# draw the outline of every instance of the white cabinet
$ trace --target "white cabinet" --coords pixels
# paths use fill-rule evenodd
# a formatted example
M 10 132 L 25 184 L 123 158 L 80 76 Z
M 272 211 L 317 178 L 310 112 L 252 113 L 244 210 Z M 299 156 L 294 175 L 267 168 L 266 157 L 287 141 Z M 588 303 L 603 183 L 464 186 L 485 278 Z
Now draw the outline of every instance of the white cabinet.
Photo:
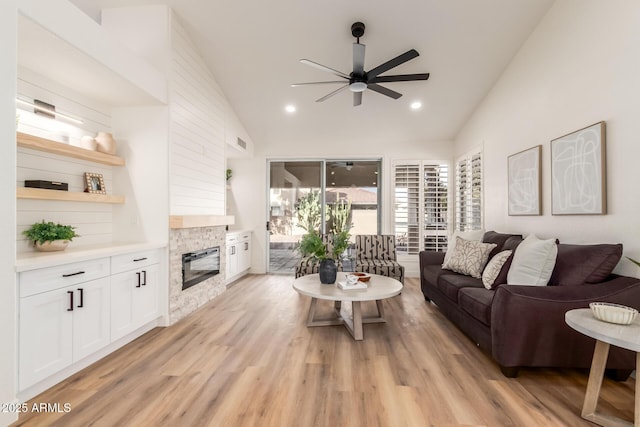
M 114 341 L 134 331 L 159 316 L 159 255 L 158 250 L 131 254 L 112 258 L 111 270 L 118 273 L 111 276 L 111 340 Z
M 226 280 L 225 280 L 227 284 L 239 278 L 247 273 L 251 266 L 251 232 L 236 232 L 234 233 L 228 233 L 226 239 Z
M 126 343 L 154 325 L 154 321 L 160 316 L 160 268 L 162 253 L 160 249 L 153 249 L 24 271 L 19 273 L 19 390 L 43 390 L 42 384 L 52 385 L 52 379 L 60 380 Z
M 74 268 L 64 267 L 55 267 L 23 273 L 20 278 L 21 291 L 20 308 L 20 359 L 19 380 L 20 390 L 28 387 L 96 351 L 110 343 L 109 319 L 110 290 L 108 274 L 108 258 L 90 262 L 69 264 Z M 106 277 L 85 281 L 81 281 L 82 277 L 93 278 L 97 269 Z M 77 270 L 73 273 L 62 272 Z

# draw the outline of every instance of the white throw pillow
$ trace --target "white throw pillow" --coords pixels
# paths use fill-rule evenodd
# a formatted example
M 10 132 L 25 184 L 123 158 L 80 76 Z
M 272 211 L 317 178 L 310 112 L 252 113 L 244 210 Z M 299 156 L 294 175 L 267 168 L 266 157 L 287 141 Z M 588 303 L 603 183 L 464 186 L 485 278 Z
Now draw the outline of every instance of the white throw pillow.
M 441 267 L 455 272 L 471 276 L 475 278 L 481 278 L 483 268 L 487 262 L 490 252 L 498 245 L 491 243 L 484 243 L 477 241 L 469 241 L 457 236 L 455 248 L 449 260 Z
M 508 259 L 511 255 L 513 251 L 511 250 L 506 250 L 500 252 L 493 257 L 487 264 L 482 274 L 482 280 L 483 284 L 486 289 L 491 289 L 503 266 Z
M 465 231 L 461 232 L 456 230 L 453 234 L 448 241 L 448 247 L 444 257 L 443 266 L 447 264 L 456 247 L 457 237 L 460 237 L 466 240 L 471 241 L 480 241 L 484 235 L 484 230 L 479 230 Z
M 534 234 L 530 234 L 517 246 L 513 258 L 507 277 L 507 283 L 510 285 L 525 285 L 546 286 L 550 278 L 554 268 L 558 250 L 555 239 L 541 240 L 537 238 Z

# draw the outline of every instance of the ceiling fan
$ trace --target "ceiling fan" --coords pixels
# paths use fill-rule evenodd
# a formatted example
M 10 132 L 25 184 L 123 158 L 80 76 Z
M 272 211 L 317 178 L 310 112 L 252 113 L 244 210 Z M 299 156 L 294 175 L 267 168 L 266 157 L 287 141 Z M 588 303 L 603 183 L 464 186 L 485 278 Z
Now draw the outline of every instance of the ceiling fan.
M 322 102 L 348 88 L 353 94 L 353 105 L 357 106 L 362 104 L 362 92 L 368 89 L 394 99 L 399 99 L 403 95 L 378 84 L 405 81 L 428 80 L 429 73 L 382 76 L 380 75 L 420 55 L 414 48 L 368 71 L 364 70 L 365 45 L 359 43 L 359 39 L 364 35 L 365 25 L 361 22 L 357 22 L 351 25 L 351 33 L 357 40 L 353 45 L 353 72 L 347 74 L 307 59 L 301 59 L 300 62 L 330 73 L 344 80 L 292 84 L 291 87 L 310 85 L 346 83 L 345 85 L 315 101 Z

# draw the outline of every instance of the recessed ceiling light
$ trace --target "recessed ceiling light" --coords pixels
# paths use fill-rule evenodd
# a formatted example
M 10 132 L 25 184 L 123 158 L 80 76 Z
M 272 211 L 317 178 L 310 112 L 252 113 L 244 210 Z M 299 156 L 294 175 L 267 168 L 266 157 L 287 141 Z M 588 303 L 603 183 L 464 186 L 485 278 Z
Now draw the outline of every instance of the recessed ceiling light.
M 417 110 L 421 108 L 422 107 L 422 103 L 418 101 L 416 101 L 411 104 L 411 108 L 414 110 Z
M 285 111 L 289 113 L 294 113 L 296 111 L 296 107 L 295 106 L 290 104 L 285 107 Z

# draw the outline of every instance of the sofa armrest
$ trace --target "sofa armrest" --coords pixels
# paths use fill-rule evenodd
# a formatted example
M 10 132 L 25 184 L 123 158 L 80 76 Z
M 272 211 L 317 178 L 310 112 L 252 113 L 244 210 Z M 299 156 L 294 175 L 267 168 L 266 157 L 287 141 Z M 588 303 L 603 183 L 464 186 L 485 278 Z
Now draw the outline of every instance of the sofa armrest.
M 618 277 L 611 280 L 597 284 L 573 286 L 528 286 L 502 285 L 497 288 L 492 304 L 491 322 L 492 338 L 492 355 L 500 365 L 505 367 L 528 366 L 573 367 L 589 367 L 593 353 L 594 341 L 570 328 L 564 321 L 564 316 L 567 311 L 578 308 L 587 308 L 589 303 L 595 301 L 611 302 L 640 308 L 640 280 L 628 277 Z M 608 363 L 608 368 L 625 369 L 634 366 L 633 354 L 620 349 L 612 349 Z
M 439 264 L 441 265 L 444 261 L 445 252 L 427 251 L 421 251 L 419 254 L 419 258 L 421 270 L 424 265 L 432 265 Z

